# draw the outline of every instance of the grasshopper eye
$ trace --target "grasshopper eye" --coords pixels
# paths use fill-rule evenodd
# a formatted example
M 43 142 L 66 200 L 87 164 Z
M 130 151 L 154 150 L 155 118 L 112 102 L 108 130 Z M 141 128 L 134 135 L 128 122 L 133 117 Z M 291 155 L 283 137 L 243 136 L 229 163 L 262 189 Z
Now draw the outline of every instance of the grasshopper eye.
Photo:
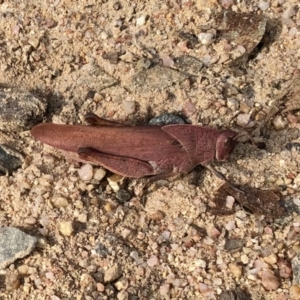
M 230 148 L 234 146 L 235 141 L 231 138 L 230 137 L 228 138 L 224 141 L 224 147 L 226 148 Z

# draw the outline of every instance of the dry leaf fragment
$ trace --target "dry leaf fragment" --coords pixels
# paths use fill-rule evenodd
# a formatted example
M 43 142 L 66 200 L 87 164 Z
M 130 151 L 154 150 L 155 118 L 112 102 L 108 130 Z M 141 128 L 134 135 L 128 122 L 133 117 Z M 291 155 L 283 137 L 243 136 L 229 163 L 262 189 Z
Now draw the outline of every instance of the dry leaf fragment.
M 225 183 L 218 189 L 215 195 L 214 202 L 216 207 L 212 212 L 216 214 L 227 215 L 235 212 L 227 208 L 225 204 L 227 196 L 231 196 L 244 207 L 254 214 L 260 214 L 268 216 L 273 218 L 277 218 L 281 217 L 285 215 L 285 211 L 281 204 L 279 194 L 272 190 L 263 190 L 254 188 L 246 185 L 242 186 L 237 187 L 244 192 L 239 192 L 231 186 Z

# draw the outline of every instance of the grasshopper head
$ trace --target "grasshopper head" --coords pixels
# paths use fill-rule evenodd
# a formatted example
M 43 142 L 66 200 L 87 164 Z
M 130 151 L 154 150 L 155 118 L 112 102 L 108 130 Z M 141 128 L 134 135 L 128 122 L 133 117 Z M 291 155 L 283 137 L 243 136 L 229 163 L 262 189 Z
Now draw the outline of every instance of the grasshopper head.
M 216 160 L 221 161 L 227 160 L 228 159 L 236 144 L 236 140 L 235 138 L 237 134 L 236 132 L 230 131 L 223 131 L 219 136 L 216 143 L 216 152 L 215 157 L 216 155 Z

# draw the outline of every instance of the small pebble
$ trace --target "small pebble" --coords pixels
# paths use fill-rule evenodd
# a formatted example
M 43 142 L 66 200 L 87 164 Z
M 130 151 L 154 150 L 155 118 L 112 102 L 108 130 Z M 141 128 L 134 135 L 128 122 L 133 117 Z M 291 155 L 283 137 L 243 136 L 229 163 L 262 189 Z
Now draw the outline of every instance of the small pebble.
M 235 99 L 231 98 L 228 98 L 227 101 L 227 107 L 233 111 L 236 111 L 239 107 L 238 103 Z
M 80 278 L 80 286 L 83 288 L 88 288 L 86 287 L 93 288 L 91 287 L 96 286 L 96 283 L 93 277 L 89 274 L 88 274 L 84 273 L 86 274 L 82 274 Z
M 144 235 L 146 234 L 142 232 L 138 232 L 137 237 L 137 239 L 142 240 L 144 239 L 146 235 Z
M 8 291 L 17 290 L 20 286 L 21 283 L 18 274 L 12 274 L 10 273 L 6 275 L 5 280 L 6 290 Z
M 108 34 L 104 31 L 103 30 L 100 34 L 100 38 L 105 40 L 106 39 L 108 38 Z
M 115 265 L 105 271 L 104 276 L 104 282 L 109 283 L 117 279 L 122 276 L 122 272 L 123 274 L 121 267 L 119 265 Z
M 163 296 L 167 296 L 169 292 L 170 288 L 170 284 L 166 283 L 162 285 L 159 290 L 161 295 Z
M 235 278 L 240 278 L 242 274 L 242 266 L 236 263 L 230 263 L 229 266 L 229 268 L 231 272 Z
M 264 11 L 268 9 L 269 7 L 269 3 L 264 1 L 259 1 L 258 6 L 260 10 Z
M 69 203 L 68 202 L 66 198 L 58 196 L 59 197 L 54 197 L 51 201 L 52 205 L 57 208 L 66 207 L 67 207 Z
M 292 285 L 289 290 L 289 292 L 290 300 L 296 300 L 300 299 L 300 286 L 298 285 Z
M 235 201 L 234 197 L 230 196 L 227 196 L 226 199 L 226 207 L 230 209 L 234 208 L 233 207 L 233 205 Z
M 168 67 L 170 67 L 174 65 L 174 61 L 173 58 L 172 60 L 170 56 L 163 56 L 161 57 L 163 65 L 163 66 Z
M 299 187 L 300 183 L 300 172 L 295 178 L 294 180 L 294 184 L 298 185 Z
M 127 279 L 123 278 L 125 279 L 122 279 L 118 281 L 114 284 L 116 288 L 118 291 L 126 289 L 128 287 L 128 283 Z
M 294 198 L 293 201 L 295 205 L 300 206 L 300 198 Z
M 214 239 L 218 238 L 220 236 L 221 232 L 215 227 L 211 227 L 210 229 L 209 227 L 207 234 L 208 232 L 208 236 Z
M 28 269 L 29 269 L 28 265 L 21 265 L 17 268 L 20 275 L 24 276 L 28 274 Z
M 279 274 L 281 278 L 283 278 L 287 279 L 292 277 L 293 273 L 291 266 L 291 264 L 287 261 L 283 259 L 279 259 L 277 263 L 279 271 Z
M 242 263 L 246 265 L 247 264 L 249 263 L 249 259 L 248 256 L 243 254 L 242 256 L 241 254 L 241 259 Z
M 179 117 L 173 114 L 165 113 L 164 113 L 160 115 L 151 119 L 148 123 L 150 125 L 161 125 L 178 124 L 185 124 L 185 122 Z
M 288 121 L 292 124 L 297 124 L 299 122 L 297 117 L 294 115 L 290 113 L 288 113 L 287 118 Z
M 39 44 L 39 39 L 33 36 L 30 36 L 28 39 L 28 44 L 32 46 L 33 48 L 37 48 Z
M 177 279 L 179 278 L 175 279 L 174 279 L 173 283 L 172 281 L 173 286 L 178 287 L 182 287 L 186 285 L 186 281 L 182 279 Z
M 271 265 L 276 263 L 277 261 L 277 257 L 273 252 L 271 255 L 263 258 L 263 260 L 267 263 Z
M 100 168 L 98 169 L 97 169 L 94 171 L 93 178 L 94 179 L 98 181 L 100 181 L 105 177 L 106 173 L 106 171 L 104 169 Z
M 134 259 L 136 264 L 138 265 L 143 263 L 143 259 L 139 257 L 138 252 L 136 251 L 132 251 L 130 254 L 130 256 Z
M 183 104 L 183 108 L 182 110 L 185 116 L 186 115 L 188 117 L 192 116 L 196 111 L 196 107 L 195 106 L 192 102 L 188 101 Z
M 123 177 L 117 174 L 115 174 L 107 178 L 109 185 L 112 189 L 114 192 L 118 192 L 120 189 L 120 183 L 123 178 Z
M 277 130 L 281 130 L 285 128 L 287 126 L 287 122 L 285 118 L 282 117 L 284 116 L 276 116 L 273 121 L 274 128 Z
M 280 284 L 277 277 L 271 272 L 272 271 L 267 269 L 260 272 L 259 271 L 259 275 L 261 278 L 262 284 L 267 291 L 273 290 L 277 290 Z
M 205 269 L 206 267 L 206 261 L 205 261 L 201 259 L 197 259 L 199 260 L 195 261 L 195 266 L 197 266 L 197 267 Z
M 82 166 L 78 171 L 79 176 L 81 180 L 86 181 L 90 181 L 93 177 L 93 168 L 90 164 L 86 164 Z
M 221 278 L 214 278 L 213 281 L 214 285 L 220 286 L 220 284 L 221 286 L 223 282 Z
M 35 218 L 31 216 L 29 217 L 27 217 L 24 221 L 24 223 L 31 225 L 34 225 L 36 222 L 36 218 Z
M 95 93 L 93 97 L 93 101 L 97 103 L 98 103 L 104 100 L 104 98 L 102 94 L 96 93 Z
M 157 256 L 152 256 L 147 260 L 147 264 L 149 267 L 153 267 L 159 264 L 159 260 L 158 260 Z
M 129 192 L 128 192 L 124 189 L 120 189 L 118 192 L 117 190 L 116 197 L 119 201 L 120 202 L 122 203 L 127 202 L 130 200 L 131 196 Z
M 231 6 L 232 6 L 234 2 L 232 1 L 234 0 L 221 0 L 221 4 L 223 8 L 224 7 L 226 9 L 227 9 Z
M 233 221 L 229 221 L 225 226 L 226 230 L 230 231 L 231 230 L 235 229 L 236 228 L 235 221 L 231 220 Z
M 237 117 L 237 125 L 244 127 L 245 127 L 249 128 L 254 126 L 255 123 L 252 121 L 250 121 L 250 115 L 248 114 L 239 114 Z
M 141 26 L 145 24 L 146 22 L 147 15 L 142 15 L 136 19 L 136 26 Z
M 130 101 L 126 100 L 123 103 L 123 107 L 125 111 L 127 114 L 131 114 L 135 113 L 136 109 L 136 103 L 134 101 Z
M 97 291 L 101 292 L 101 293 L 105 291 L 105 287 L 102 283 L 98 283 L 96 284 L 97 290 Z
M 87 221 L 87 214 L 86 213 L 83 213 L 79 214 L 78 218 L 77 218 L 79 222 L 84 223 L 88 222 Z
M 158 210 L 154 212 L 149 214 L 150 215 L 148 215 L 150 219 L 157 221 L 159 221 L 163 219 L 164 217 L 164 213 L 162 211 Z
M 70 236 L 73 232 L 73 225 L 71 221 L 61 221 L 59 227 L 60 232 L 64 235 L 66 236 Z
M 198 35 L 198 40 L 204 45 L 209 45 L 213 43 L 214 39 L 214 35 L 211 33 L 201 33 L 199 34 Z
M 127 291 L 123 290 L 119 291 L 121 292 L 118 292 L 117 296 L 117 300 L 126 300 L 130 299 Z

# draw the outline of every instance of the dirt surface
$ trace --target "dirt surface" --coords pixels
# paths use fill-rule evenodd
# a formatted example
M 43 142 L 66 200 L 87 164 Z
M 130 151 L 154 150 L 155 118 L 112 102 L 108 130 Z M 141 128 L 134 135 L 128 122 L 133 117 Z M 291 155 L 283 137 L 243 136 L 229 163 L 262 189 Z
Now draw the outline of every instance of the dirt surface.
M 26 112 L 10 111 L 18 121 L 7 126 L 2 114 L 0 143 L 14 150 L 23 157 L 22 167 L 8 175 L 0 177 L 0 226 L 14 226 L 38 238 L 38 245 L 31 254 L 0 271 L 0 299 L 222 299 L 222 293 L 229 290 L 247 294 L 244 299 L 300 299 L 298 280 L 292 273 L 291 261 L 299 252 L 300 218 L 296 209 L 291 209 L 279 219 L 272 219 L 269 215 L 250 214 L 240 206 L 234 214 L 215 217 L 209 210 L 214 194 L 223 182 L 208 171 L 198 168 L 190 174 L 171 180 L 163 180 L 143 190 L 143 180 L 123 180 L 108 172 L 102 180 L 100 166 L 87 166 L 68 160 L 58 151 L 35 140 L 30 134 L 30 126 L 41 121 L 72 124 L 83 123 L 86 112 L 93 112 L 102 117 L 130 125 L 145 124 L 152 118 L 166 112 L 180 116 L 188 123 L 241 131 L 245 125 L 254 142 L 264 142 L 264 150 L 249 142 L 239 142 L 229 160 L 213 165 L 232 182 L 241 185 L 246 184 L 254 188 L 277 190 L 286 203 L 299 204 L 300 171 L 299 122 L 300 44 L 299 33 L 300 17 L 298 1 L 219 1 L 211 0 L 158 2 L 103 1 L 3 1 L 0 5 L 0 81 L 2 93 L 29 91 L 41 104 L 26 105 Z M 233 28 L 223 27 L 232 14 L 222 14 L 227 10 L 235 13 Z M 234 251 L 226 246 L 230 240 L 242 241 Z M 251 13 L 254 23 L 243 20 L 247 15 L 241 13 Z M 19 116 L 30 119 L 28 123 L 18 120 Z

